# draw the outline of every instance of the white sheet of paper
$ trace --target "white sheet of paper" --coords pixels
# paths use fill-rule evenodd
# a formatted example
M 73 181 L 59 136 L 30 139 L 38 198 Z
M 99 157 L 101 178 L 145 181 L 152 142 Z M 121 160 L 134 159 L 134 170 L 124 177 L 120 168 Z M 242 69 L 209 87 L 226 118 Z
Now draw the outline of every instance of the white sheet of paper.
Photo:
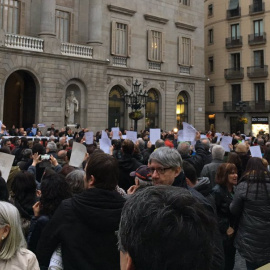
M 108 138 L 108 136 L 107 131 L 106 133 L 103 129 L 102 132 L 101 138 Z
M 206 138 L 208 137 L 204 134 L 201 134 L 200 137 L 202 139 Z
M 2 173 L 2 177 L 7 181 L 12 165 L 15 157 L 14 155 L 4 153 L 0 152 L 0 170 Z
M 93 132 L 89 132 L 91 131 L 85 133 L 85 140 L 86 144 L 89 144 L 87 145 L 92 144 L 93 144 Z
M 228 136 L 223 136 L 221 141 L 220 145 L 224 148 L 225 152 L 230 152 L 229 144 L 233 143 L 232 142 L 232 137 Z
M 154 143 L 161 138 L 161 133 L 160 135 L 161 130 L 159 129 L 150 129 L 150 140 L 152 144 L 156 144 Z
M 126 135 L 122 135 L 122 139 L 124 139 L 125 140 L 127 136 Z
M 114 127 L 111 129 L 113 133 L 112 139 L 120 140 L 118 139 L 120 139 L 119 132 L 119 130 L 120 132 L 119 127 Z
M 250 148 L 251 156 L 254 157 L 262 158 L 262 155 L 260 146 L 256 145 L 258 146 L 250 146 Z
M 184 141 L 193 141 L 195 139 L 196 133 L 196 129 L 191 125 L 185 122 L 183 122 L 183 137 Z
M 105 153 L 110 154 L 110 152 L 111 140 L 108 138 L 101 138 L 99 141 L 100 145 L 100 149 L 104 151 Z
M 82 144 L 75 142 L 73 142 L 72 150 L 71 155 L 69 166 L 70 164 L 70 166 L 79 167 L 77 168 L 81 167 L 83 161 L 85 157 L 85 155 L 87 151 L 86 146 Z
M 0 131 L 2 126 L 2 121 L 0 119 Z
M 178 133 L 178 137 L 177 141 L 179 142 L 183 142 L 184 141 L 183 134 L 183 130 L 179 130 Z
M 220 133 L 216 133 L 215 136 L 217 136 L 217 142 L 221 141 L 220 140 L 221 137 L 222 139 L 222 134 Z
M 32 132 L 34 136 L 35 136 L 37 132 L 37 128 L 32 128 Z
M 134 142 L 132 143 L 136 143 L 137 139 L 137 132 L 135 131 L 127 131 L 126 134 L 126 139 L 128 139 L 132 141 Z

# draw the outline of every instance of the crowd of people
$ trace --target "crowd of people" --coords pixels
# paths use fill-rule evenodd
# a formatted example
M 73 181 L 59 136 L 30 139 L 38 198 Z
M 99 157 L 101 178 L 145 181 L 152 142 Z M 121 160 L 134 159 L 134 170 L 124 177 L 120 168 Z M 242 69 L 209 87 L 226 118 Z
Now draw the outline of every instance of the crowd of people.
M 161 133 L 160 139 L 153 143 L 149 140 L 149 131 L 141 131 L 135 142 L 127 139 L 112 140 L 111 154 L 105 154 L 99 147 L 100 132 L 96 132 L 93 144 L 88 145 L 85 141 L 85 129 L 55 129 L 53 123 L 47 131 L 45 139 L 36 125 L 26 131 L 14 127 L 8 131 L 2 123 L 0 153 L 14 155 L 14 161 L 7 179 L 3 179 L 0 171 L 0 269 L 11 269 L 120 270 L 234 270 L 236 249 L 246 262 L 247 270 L 254 270 L 270 262 L 270 174 L 269 170 L 270 154 L 270 142 L 268 133 L 246 137 L 241 133 L 232 134 L 231 152 L 226 152 L 213 132 L 208 132 L 202 137 L 200 132 L 196 132 L 196 136 L 189 141 L 195 141 L 194 147 L 187 141 L 178 142 L 177 135 L 173 131 Z M 74 142 L 85 144 L 87 151 L 85 158 L 80 167 L 74 167 L 69 164 Z M 254 145 L 260 145 L 263 158 L 252 157 L 248 148 Z M 106 129 L 109 139 L 113 134 Z

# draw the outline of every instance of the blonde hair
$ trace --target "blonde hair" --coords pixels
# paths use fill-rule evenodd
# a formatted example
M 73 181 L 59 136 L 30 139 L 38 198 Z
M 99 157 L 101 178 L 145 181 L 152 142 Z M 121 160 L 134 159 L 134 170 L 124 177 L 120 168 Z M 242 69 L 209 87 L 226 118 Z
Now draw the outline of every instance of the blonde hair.
M 21 221 L 19 213 L 16 207 L 9 203 L 0 201 L 0 227 L 4 227 L 5 225 L 9 225 L 10 227 L 10 231 L 7 237 L 3 240 L 2 241 L 2 247 L 0 251 L 0 259 L 3 260 L 7 260 L 11 258 L 16 252 L 19 248 L 26 247 L 26 244 L 24 236 L 22 230 L 21 225 Z

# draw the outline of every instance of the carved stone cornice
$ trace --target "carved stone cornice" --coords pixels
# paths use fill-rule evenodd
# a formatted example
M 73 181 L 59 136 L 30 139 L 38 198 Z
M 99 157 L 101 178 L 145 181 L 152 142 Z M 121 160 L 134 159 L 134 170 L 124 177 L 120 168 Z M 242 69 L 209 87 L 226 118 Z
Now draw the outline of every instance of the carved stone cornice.
M 169 20 L 164 18 L 148 14 L 144 14 L 145 21 L 146 20 L 156 22 L 162 24 L 166 24 Z
M 179 28 L 191 31 L 195 31 L 197 27 L 192 25 L 187 24 L 179 22 L 175 22 L 176 27 Z
M 175 85 L 175 90 L 179 90 L 181 91 L 186 90 L 184 91 L 189 91 L 193 92 L 195 88 L 195 85 L 193 84 L 188 83 L 176 82 Z
M 119 13 L 130 16 L 133 16 L 137 11 L 121 7 L 113 5 L 108 5 L 108 9 L 113 12 Z

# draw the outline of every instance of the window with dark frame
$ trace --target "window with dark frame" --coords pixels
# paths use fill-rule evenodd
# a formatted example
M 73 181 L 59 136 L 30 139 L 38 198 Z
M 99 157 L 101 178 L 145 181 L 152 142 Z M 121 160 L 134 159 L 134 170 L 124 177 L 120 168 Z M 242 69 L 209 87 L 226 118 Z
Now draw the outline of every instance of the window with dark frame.
M 209 29 L 208 32 L 208 42 L 209 44 L 213 44 L 214 43 L 213 30 L 214 29 Z
M 213 4 L 209 4 L 211 5 L 208 5 L 208 16 L 213 16 Z
M 214 86 L 210 86 L 209 89 L 209 98 L 210 104 L 214 104 L 215 102 L 215 90 Z
M 209 72 L 213 72 L 214 70 L 214 57 L 212 56 L 208 58 L 208 60 Z

